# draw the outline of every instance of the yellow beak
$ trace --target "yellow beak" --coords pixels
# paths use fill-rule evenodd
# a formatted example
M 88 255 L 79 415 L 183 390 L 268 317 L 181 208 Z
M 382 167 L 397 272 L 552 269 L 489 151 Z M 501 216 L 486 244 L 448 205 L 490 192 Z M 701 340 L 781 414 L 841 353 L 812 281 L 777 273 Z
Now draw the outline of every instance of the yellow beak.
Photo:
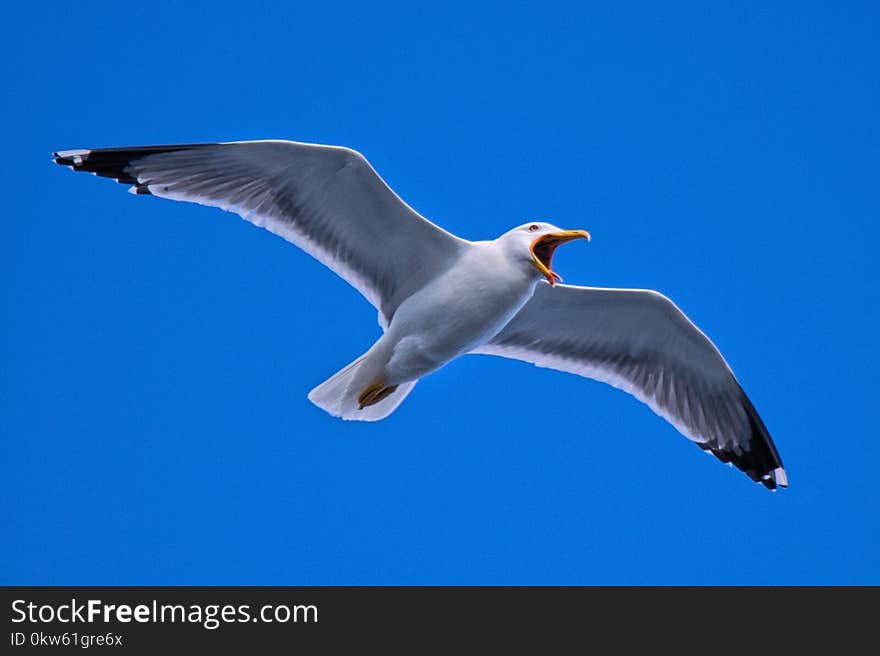
M 557 247 L 564 243 L 582 238 L 590 242 L 591 236 L 586 230 L 568 230 L 555 233 L 549 233 L 536 238 L 532 243 L 530 247 L 534 265 L 546 278 L 551 285 L 555 287 L 556 281 L 561 282 L 562 278 L 552 270 L 552 257 Z

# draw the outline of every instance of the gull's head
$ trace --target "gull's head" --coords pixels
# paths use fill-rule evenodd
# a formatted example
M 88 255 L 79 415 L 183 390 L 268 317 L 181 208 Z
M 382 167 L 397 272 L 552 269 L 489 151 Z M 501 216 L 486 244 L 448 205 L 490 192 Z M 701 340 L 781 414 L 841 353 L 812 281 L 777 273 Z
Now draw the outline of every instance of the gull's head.
M 517 227 L 504 234 L 500 239 L 515 258 L 527 264 L 535 269 L 553 285 L 562 280 L 561 276 L 552 270 L 552 260 L 554 252 L 559 245 L 577 239 L 583 238 L 590 241 L 590 234 L 584 230 L 563 230 L 551 224 L 542 222 L 530 222 Z

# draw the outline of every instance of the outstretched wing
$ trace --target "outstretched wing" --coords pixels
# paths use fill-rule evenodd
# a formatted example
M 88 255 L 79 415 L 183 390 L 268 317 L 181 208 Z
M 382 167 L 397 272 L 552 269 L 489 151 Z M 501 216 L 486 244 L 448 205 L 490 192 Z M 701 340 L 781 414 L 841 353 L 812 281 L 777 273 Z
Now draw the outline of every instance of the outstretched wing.
M 722 462 L 730 462 L 768 488 L 787 487 L 787 476 L 769 433 L 716 346 L 666 297 L 654 291 L 589 288 L 541 283 L 532 298 L 495 338 L 475 352 L 509 357 L 603 381 L 634 395 L 703 449 L 713 452 Z
M 257 141 L 210 144 L 158 146 L 58 151 L 54 162 L 132 185 L 133 192 L 216 207 L 233 212 L 299 246 L 354 286 L 379 310 L 380 325 L 386 327 L 402 301 L 455 261 L 467 243 L 438 227 L 412 210 L 388 187 L 362 155 L 350 149 L 285 141 Z

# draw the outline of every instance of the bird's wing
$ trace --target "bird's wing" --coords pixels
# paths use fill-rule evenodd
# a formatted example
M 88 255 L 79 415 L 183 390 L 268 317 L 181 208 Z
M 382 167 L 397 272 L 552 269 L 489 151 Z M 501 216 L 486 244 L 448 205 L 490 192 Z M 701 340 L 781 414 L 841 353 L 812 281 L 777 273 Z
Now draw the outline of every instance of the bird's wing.
M 710 451 L 723 461 L 731 463 L 770 489 L 788 484 L 779 455 L 763 422 L 714 344 L 665 296 L 649 290 L 605 289 L 558 285 L 554 287 L 542 282 L 529 302 L 494 339 L 474 352 L 508 357 L 602 381 L 634 395 L 703 449 Z
M 188 201 L 232 211 L 302 248 L 354 286 L 379 310 L 380 324 L 386 327 L 401 302 L 457 259 L 467 242 L 439 228 L 412 210 L 389 188 L 361 154 L 346 148 L 281 141 L 254 141 L 225 143 L 59 151 L 54 154 L 56 163 L 132 185 L 131 192 Z

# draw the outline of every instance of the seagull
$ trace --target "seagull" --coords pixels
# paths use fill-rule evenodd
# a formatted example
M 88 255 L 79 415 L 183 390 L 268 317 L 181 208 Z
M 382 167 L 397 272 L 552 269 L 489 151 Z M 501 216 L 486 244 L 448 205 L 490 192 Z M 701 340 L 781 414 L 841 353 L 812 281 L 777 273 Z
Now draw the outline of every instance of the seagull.
M 70 150 L 54 152 L 55 163 L 129 184 L 132 193 L 201 204 L 230 211 L 300 247 L 351 284 L 376 308 L 383 334 L 368 351 L 309 392 L 308 399 L 328 413 L 346 420 L 377 421 L 390 415 L 412 391 L 418 380 L 465 353 L 497 355 L 598 380 L 634 395 L 706 452 L 736 467 L 771 491 L 788 485 L 786 473 L 769 432 L 716 346 L 666 296 L 651 290 L 598 288 L 563 285 L 551 262 L 559 245 L 591 236 L 585 230 L 564 230 L 539 220 L 515 227 L 492 241 L 468 241 L 449 233 L 418 214 L 396 195 L 361 154 L 349 148 L 276 140 Z

